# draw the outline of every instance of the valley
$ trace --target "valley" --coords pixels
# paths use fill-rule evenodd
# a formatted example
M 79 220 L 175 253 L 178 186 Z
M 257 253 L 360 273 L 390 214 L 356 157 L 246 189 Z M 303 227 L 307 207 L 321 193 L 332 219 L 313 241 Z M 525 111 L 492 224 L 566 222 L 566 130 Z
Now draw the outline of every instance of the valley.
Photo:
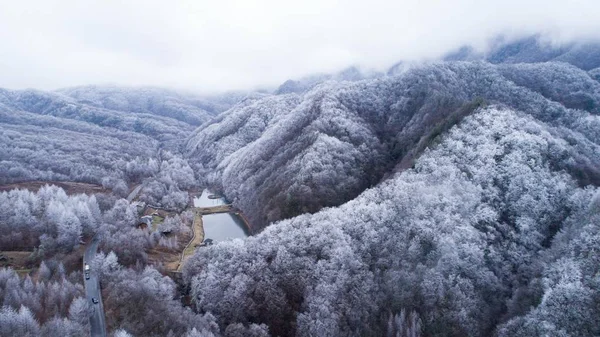
M 600 258 L 597 247 L 600 232 L 600 44 L 587 40 L 550 44 L 538 35 L 492 42 L 484 53 L 469 45 L 423 62 L 400 62 L 380 72 L 355 68 L 287 80 L 278 87 L 206 95 L 154 87 L 84 86 L 50 90 L 0 88 L 0 336 L 182 336 L 186 337 L 351 336 L 596 336 L 600 334 Z

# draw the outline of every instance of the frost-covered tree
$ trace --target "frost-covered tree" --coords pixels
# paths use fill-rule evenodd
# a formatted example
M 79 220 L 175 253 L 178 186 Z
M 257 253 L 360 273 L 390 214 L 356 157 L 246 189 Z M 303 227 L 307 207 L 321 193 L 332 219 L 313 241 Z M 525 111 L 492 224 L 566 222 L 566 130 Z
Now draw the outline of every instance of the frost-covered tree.
M 596 160 L 597 138 L 582 137 L 579 131 L 553 126 L 528 115 L 499 107 L 478 110 L 442 136 L 416 160 L 413 168 L 399 172 L 340 207 L 326 209 L 313 215 L 303 215 L 273 224 L 257 236 L 241 241 L 226 242 L 198 251 L 185 266 L 184 277 L 190 284 L 196 310 L 213 313 L 222 327 L 253 323 L 266 324 L 273 335 L 353 335 L 418 334 L 436 336 L 480 336 L 505 331 L 523 331 L 521 335 L 534 335 L 551 325 L 526 323 L 539 330 L 527 330 L 519 324 L 537 317 L 555 327 L 557 331 L 594 336 L 595 292 L 581 281 L 553 284 L 546 280 L 552 267 L 544 262 L 550 252 L 562 246 L 554 238 L 560 238 L 569 247 L 577 230 L 569 231 L 569 236 L 561 231 L 575 224 L 585 224 L 591 217 L 577 210 L 587 207 L 595 195 L 582 188 L 570 165 L 575 155 L 581 160 Z M 591 263 L 590 275 L 597 271 L 597 264 Z M 595 123 L 598 117 L 587 115 L 588 122 Z M 578 275 L 570 268 L 566 275 Z M 526 312 L 541 303 L 532 314 Z M 390 311 L 395 314 L 390 323 Z
M 55 186 L 46 185 L 36 193 L 24 190 L 14 190 L 0 193 L 0 203 L 4 209 L 0 218 L 0 246 L 4 249 L 30 249 L 39 246 L 43 254 L 51 254 L 56 251 L 68 252 L 80 244 L 81 239 L 85 235 L 89 237 L 96 233 L 102 216 L 95 196 L 79 195 L 67 196 L 63 190 Z
M 39 324 L 38 323 L 33 316 L 30 310 L 23 306 L 17 311 L 9 307 L 3 307 L 0 311 L 0 335 L 5 336 L 17 336 L 32 337 L 39 336 L 40 332 Z

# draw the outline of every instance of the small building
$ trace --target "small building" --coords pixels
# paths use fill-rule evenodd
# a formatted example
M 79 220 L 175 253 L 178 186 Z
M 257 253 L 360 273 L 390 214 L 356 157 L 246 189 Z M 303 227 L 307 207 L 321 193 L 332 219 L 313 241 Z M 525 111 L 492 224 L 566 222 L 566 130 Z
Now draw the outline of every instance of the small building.
M 139 220 L 137 228 L 144 229 L 151 227 L 152 223 L 152 216 L 142 216 Z

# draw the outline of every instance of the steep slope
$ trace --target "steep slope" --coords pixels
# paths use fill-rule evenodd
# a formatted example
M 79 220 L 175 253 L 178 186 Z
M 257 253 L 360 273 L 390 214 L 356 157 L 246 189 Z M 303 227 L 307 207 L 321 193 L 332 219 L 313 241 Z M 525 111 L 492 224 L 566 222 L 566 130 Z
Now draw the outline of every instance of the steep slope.
M 571 68 L 559 63 L 551 63 L 539 64 L 533 64 L 506 65 L 499 67 L 499 71 L 508 79 L 520 86 L 525 87 L 538 93 L 550 100 L 558 102 L 568 108 L 588 111 L 596 114 L 600 113 L 600 87 L 596 81 L 590 75 L 580 71 L 572 71 Z
M 526 113 L 503 107 L 480 109 L 443 135 L 416 162 L 415 167 L 397 174 L 342 206 L 300 216 L 273 224 L 259 234 L 244 241 L 234 241 L 198 251 L 185 268 L 184 276 L 191 285 L 194 302 L 199 312 L 213 312 L 222 328 L 251 323 L 266 323 L 274 336 L 378 336 L 411 331 L 426 336 L 487 336 L 497 332 L 502 336 L 565 335 L 592 336 L 600 333 L 597 278 L 599 255 L 594 243 L 598 240 L 599 192 L 597 188 L 581 188 L 576 177 L 568 173 L 573 162 L 597 162 L 599 135 L 585 135 L 578 124 L 553 126 L 534 117 L 547 115 L 533 108 Z M 577 115 L 589 125 L 599 125 L 600 116 L 564 109 L 565 114 Z M 514 88 L 525 92 L 540 104 L 555 105 L 522 88 Z
M 398 76 L 355 82 L 324 82 L 305 94 L 290 94 L 260 98 L 233 107 L 213 123 L 197 130 L 187 142 L 187 151 L 191 161 L 195 161 L 200 176 L 207 176 L 209 183 L 223 189 L 226 195 L 248 214 L 255 229 L 261 229 L 270 222 L 308 212 L 314 212 L 325 206 L 335 206 L 352 199 L 366 188 L 377 183 L 387 174 L 410 167 L 413 161 L 436 137 L 482 104 L 497 103 L 525 112 L 550 125 L 570 128 L 580 133 L 584 139 L 597 139 L 600 132 L 598 121 L 582 110 L 570 110 L 566 108 L 579 108 L 594 114 L 598 112 L 600 83 L 592 80 L 588 73 L 565 63 L 551 63 L 531 65 L 496 65 L 480 62 L 446 62 L 415 67 Z M 581 145 L 586 158 L 565 158 L 565 169 L 576 171 L 581 184 L 600 183 L 599 158 L 593 147 Z

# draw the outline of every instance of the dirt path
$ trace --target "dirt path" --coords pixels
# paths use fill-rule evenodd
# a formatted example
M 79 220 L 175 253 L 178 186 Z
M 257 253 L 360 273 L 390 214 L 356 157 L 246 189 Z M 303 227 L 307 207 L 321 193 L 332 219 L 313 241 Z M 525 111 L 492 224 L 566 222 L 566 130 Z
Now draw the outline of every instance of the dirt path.
M 142 185 L 140 184 L 132 190 L 130 194 L 128 195 L 127 200 L 128 202 L 132 202 L 133 200 L 137 195 L 141 189 L 142 187 Z
M 10 267 L 14 269 L 17 273 L 23 276 L 28 274 L 32 271 L 30 264 L 28 262 L 29 258 L 33 252 L 31 251 L 0 251 L 0 268 L 6 267 Z
M 86 194 L 105 193 L 109 193 L 110 189 L 106 189 L 100 185 L 86 183 L 63 181 L 29 181 L 27 182 L 14 183 L 8 184 L 0 185 L 0 191 L 8 191 L 14 189 L 26 189 L 31 191 L 36 192 L 45 185 L 55 185 L 62 188 L 68 195 L 84 193 Z
M 202 220 L 202 216 L 197 212 L 195 212 L 194 220 L 193 225 L 193 236 L 189 243 L 184 249 L 181 256 L 180 262 L 176 270 L 180 272 L 184 264 L 186 259 L 193 254 L 197 246 L 203 242 L 204 238 L 204 233 Z
M 224 204 L 226 205 L 222 205 L 207 207 L 196 207 L 195 209 L 198 213 L 203 215 L 208 214 L 223 213 L 227 213 L 232 212 L 233 208 L 234 207 L 230 204 Z

